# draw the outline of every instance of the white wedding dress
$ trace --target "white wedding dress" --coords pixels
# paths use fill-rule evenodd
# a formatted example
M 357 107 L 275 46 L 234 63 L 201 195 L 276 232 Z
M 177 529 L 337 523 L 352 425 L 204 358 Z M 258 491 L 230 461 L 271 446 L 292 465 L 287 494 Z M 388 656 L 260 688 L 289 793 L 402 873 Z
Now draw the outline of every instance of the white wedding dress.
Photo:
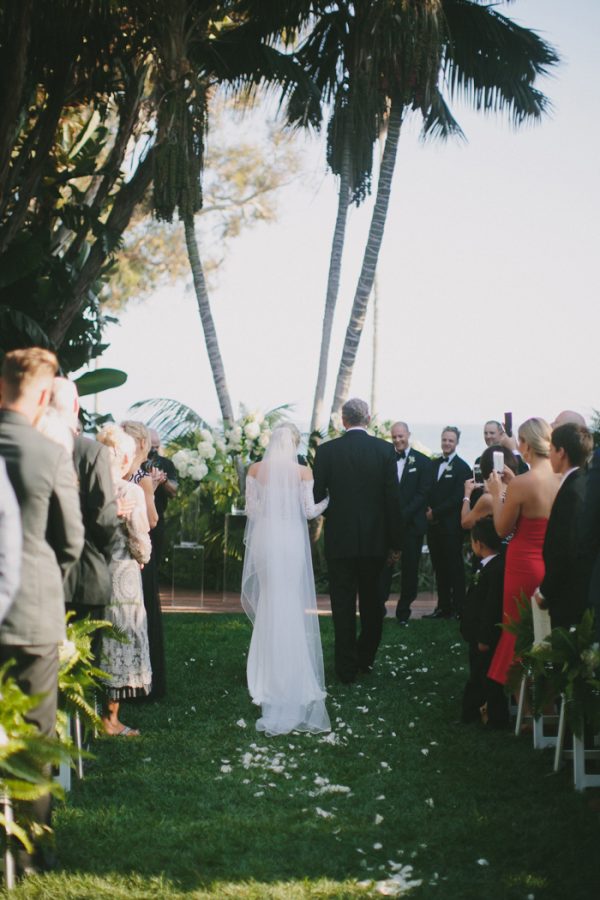
M 253 702 L 262 707 L 262 714 L 256 724 L 256 729 L 270 735 L 285 734 L 295 730 L 315 733 L 329 731 L 331 726 L 325 705 L 325 692 L 322 652 L 307 521 L 319 515 L 327 506 L 327 499 L 315 506 L 312 492 L 313 482 L 303 479 L 296 458 L 296 447 L 288 428 L 281 426 L 274 430 L 269 447 L 256 478 L 248 476 L 246 486 L 246 548 L 242 581 L 242 605 L 254 625 L 247 663 L 248 686 Z

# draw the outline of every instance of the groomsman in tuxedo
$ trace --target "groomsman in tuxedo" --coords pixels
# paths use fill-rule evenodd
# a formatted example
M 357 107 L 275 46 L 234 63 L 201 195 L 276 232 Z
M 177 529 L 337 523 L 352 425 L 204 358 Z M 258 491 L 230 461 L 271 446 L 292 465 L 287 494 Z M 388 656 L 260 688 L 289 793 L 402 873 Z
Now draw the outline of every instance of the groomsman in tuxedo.
M 418 572 L 424 536 L 427 530 L 426 510 L 430 491 L 433 483 L 433 468 L 430 458 L 410 447 L 410 433 L 407 423 L 399 421 L 392 426 L 391 436 L 395 451 L 399 485 L 398 500 L 400 517 L 403 528 L 402 533 L 401 556 L 400 593 L 396 609 L 396 618 L 399 624 L 406 625 L 411 615 L 410 608 L 418 593 Z M 393 558 L 388 558 L 382 572 L 380 580 L 380 593 L 382 605 L 386 602 L 390 594 L 394 562 Z
M 562 482 L 553 504 L 548 522 L 543 549 L 545 575 L 534 596 L 539 607 L 549 611 L 553 627 L 569 627 L 579 623 L 586 604 L 588 580 L 586 568 L 581 564 L 580 553 L 579 526 L 585 498 L 586 479 L 583 467 L 592 449 L 592 438 L 587 428 L 571 422 L 557 427 L 552 431 L 550 449 L 550 460 L 553 470 L 562 476 Z
M 370 420 L 368 405 L 360 399 L 350 399 L 342 407 L 342 420 L 346 432 L 342 437 L 321 444 L 316 451 L 314 466 L 314 498 L 317 503 L 329 495 L 329 504 L 325 514 L 325 554 L 328 566 L 330 592 L 335 638 L 335 670 L 343 683 L 353 683 L 358 672 L 368 672 L 372 669 L 382 630 L 381 606 L 379 599 L 379 579 L 384 562 L 390 551 L 398 552 L 401 544 L 401 526 L 399 521 L 397 496 L 398 484 L 394 449 L 389 443 L 369 435 L 366 430 Z M 356 598 L 358 592 L 360 634 L 356 636 Z
M 465 580 L 463 556 L 463 531 L 461 527 L 460 515 L 465 481 L 472 478 L 472 471 L 466 462 L 457 455 L 456 448 L 460 439 L 460 429 L 448 425 L 443 431 L 441 437 L 442 456 L 434 461 L 433 485 L 429 497 L 429 505 L 426 511 L 428 526 L 428 545 L 436 579 L 438 602 L 436 610 L 423 618 L 450 618 L 461 613 L 465 597 Z
M 8 352 L 3 360 L 0 411 L 0 454 L 5 460 L 8 475 L 20 505 L 23 543 L 20 587 L 0 628 L 0 665 L 12 659 L 11 673 L 27 695 L 40 695 L 40 702 L 26 717 L 42 734 L 54 736 L 56 727 L 58 660 L 58 646 L 65 636 L 63 580 L 81 554 L 84 538 L 74 466 L 64 449 L 38 432 L 34 427 L 48 404 L 57 367 L 56 355 L 40 347 Z M 47 795 L 29 804 L 30 818 L 42 825 L 50 825 L 51 798 Z M 33 857 L 23 852 L 18 859 L 23 873 L 44 865 L 39 852 Z

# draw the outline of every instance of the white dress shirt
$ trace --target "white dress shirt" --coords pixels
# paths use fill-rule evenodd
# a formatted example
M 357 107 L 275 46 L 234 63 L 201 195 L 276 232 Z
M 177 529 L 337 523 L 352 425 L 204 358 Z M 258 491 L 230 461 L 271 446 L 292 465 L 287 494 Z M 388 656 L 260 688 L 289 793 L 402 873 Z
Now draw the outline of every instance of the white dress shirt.
M 456 455 L 456 450 L 450 454 L 447 460 L 442 461 L 438 469 L 437 480 L 441 480 L 440 479 L 448 466 L 453 460 Z

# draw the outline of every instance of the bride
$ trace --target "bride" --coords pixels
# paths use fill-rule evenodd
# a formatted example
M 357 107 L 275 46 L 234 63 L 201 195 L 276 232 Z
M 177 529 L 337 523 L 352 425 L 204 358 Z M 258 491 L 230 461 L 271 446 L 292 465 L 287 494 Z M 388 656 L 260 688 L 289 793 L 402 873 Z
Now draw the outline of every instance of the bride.
M 306 520 L 317 517 L 327 506 L 328 498 L 315 506 L 313 498 L 313 482 L 311 470 L 298 464 L 296 455 L 301 434 L 293 424 L 285 423 L 274 428 L 263 462 L 254 463 L 249 470 L 246 485 L 246 544 L 242 581 L 242 606 L 254 625 L 247 663 L 248 686 L 253 702 L 263 708 L 255 727 L 269 735 L 285 734 L 295 730 L 317 733 L 331 730 L 326 708 L 322 652 L 310 547 Z

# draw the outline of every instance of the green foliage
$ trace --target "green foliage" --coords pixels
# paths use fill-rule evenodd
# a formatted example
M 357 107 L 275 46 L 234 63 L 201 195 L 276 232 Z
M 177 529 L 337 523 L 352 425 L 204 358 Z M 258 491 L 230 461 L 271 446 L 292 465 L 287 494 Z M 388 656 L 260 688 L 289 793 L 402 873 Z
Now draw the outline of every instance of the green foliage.
M 128 642 L 127 636 L 108 621 L 86 618 L 82 620 L 73 620 L 73 613 L 67 613 L 67 638 L 61 649 L 58 679 L 59 707 L 62 714 L 62 736 L 65 741 L 70 740 L 66 728 L 66 717 L 79 714 L 87 728 L 102 728 L 102 721 L 95 709 L 94 700 L 95 694 L 101 691 L 102 683 L 109 679 L 108 674 L 95 665 L 91 637 L 99 630 L 104 630 L 111 639 L 124 643 Z
M 558 698 L 564 696 L 567 723 L 575 735 L 582 738 L 586 723 L 595 735 L 600 729 L 600 647 L 594 640 L 594 612 L 590 609 L 585 611 L 579 624 L 570 628 L 554 628 L 543 642 L 534 645 L 532 609 L 530 604 L 523 595 L 518 603 L 520 618 L 503 626 L 508 631 L 516 635 L 515 662 L 511 668 L 507 688 L 512 691 L 518 690 L 524 672 L 531 681 L 533 710 L 536 717 L 542 714 L 544 707 Z
M 0 670 L 0 795 L 5 794 L 12 800 L 27 801 L 35 800 L 49 793 L 62 797 L 62 788 L 47 773 L 48 767 L 70 761 L 70 749 L 59 740 L 41 735 L 35 726 L 26 721 L 26 716 L 40 703 L 40 695 L 28 696 L 21 691 L 15 679 L 8 674 L 11 664 L 9 660 Z M 11 827 L 11 833 L 21 841 L 27 849 L 31 850 L 30 838 L 26 829 L 18 823 Z M 0 826 L 6 830 L 9 826 L 4 816 L 0 816 Z

